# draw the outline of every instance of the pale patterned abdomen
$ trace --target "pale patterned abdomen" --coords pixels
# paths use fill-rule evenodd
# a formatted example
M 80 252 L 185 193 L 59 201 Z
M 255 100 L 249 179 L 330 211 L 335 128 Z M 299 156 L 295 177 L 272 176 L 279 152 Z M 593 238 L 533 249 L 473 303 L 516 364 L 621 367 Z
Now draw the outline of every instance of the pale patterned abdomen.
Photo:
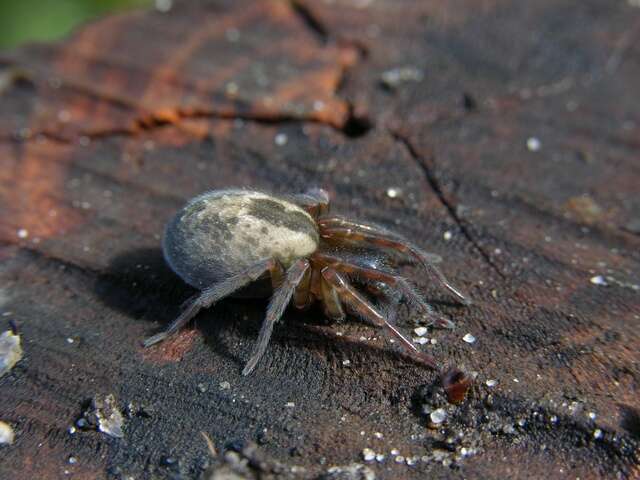
M 286 269 L 297 259 L 309 255 L 317 249 L 319 238 L 315 222 L 308 213 L 293 203 L 263 193 L 240 190 L 223 190 L 209 192 L 193 199 L 169 222 L 166 228 L 163 243 L 164 256 L 171 268 L 189 284 L 199 289 L 205 288 L 264 259 L 274 258 L 280 261 Z

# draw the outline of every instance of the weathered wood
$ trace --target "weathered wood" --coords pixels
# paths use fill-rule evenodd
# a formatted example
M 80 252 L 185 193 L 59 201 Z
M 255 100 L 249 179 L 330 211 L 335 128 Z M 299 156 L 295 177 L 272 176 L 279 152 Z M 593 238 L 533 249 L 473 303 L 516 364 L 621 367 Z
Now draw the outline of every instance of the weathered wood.
M 68 478 L 127 478 L 192 478 L 223 460 L 211 457 L 200 431 L 209 434 L 218 450 L 255 440 L 277 477 L 316 478 L 335 465 L 361 464 L 364 447 L 387 456 L 366 465 L 381 478 L 637 478 L 640 474 L 640 357 L 639 148 L 640 10 L 629 2 L 563 0 L 527 2 L 452 0 L 444 2 L 398 0 L 310 2 L 300 0 L 179 2 L 168 12 L 139 12 L 106 18 L 83 28 L 61 44 L 37 45 L 0 55 L 0 311 L 20 327 L 25 357 L 0 383 L 0 419 L 14 426 L 16 443 L 1 448 L 1 478 Z M 331 326 L 317 310 L 287 313 L 254 376 L 241 377 L 264 313 L 264 301 L 227 300 L 198 316 L 197 327 L 146 351 L 139 341 L 172 320 L 191 291 L 163 264 L 158 243 L 164 224 L 186 199 L 205 190 L 240 185 L 286 193 L 319 184 L 333 193 L 335 211 L 387 225 L 445 258 L 445 273 L 473 296 L 474 306 L 459 307 L 425 277 L 417 282 L 438 309 L 457 321 L 457 330 L 428 332 L 438 343 L 423 347 L 443 362 L 477 372 L 476 386 L 462 406 L 451 407 L 444 429 L 429 429 L 422 405 L 440 406 L 437 376 L 399 355 L 369 328 L 353 322 Z M 94 395 L 114 393 L 123 409 L 134 403 L 121 440 L 93 430 L 68 432 Z M 461 341 L 467 331 L 478 339 L 473 345 Z M 395 461 L 393 449 L 416 464 Z M 606 286 L 590 281 L 601 275 Z

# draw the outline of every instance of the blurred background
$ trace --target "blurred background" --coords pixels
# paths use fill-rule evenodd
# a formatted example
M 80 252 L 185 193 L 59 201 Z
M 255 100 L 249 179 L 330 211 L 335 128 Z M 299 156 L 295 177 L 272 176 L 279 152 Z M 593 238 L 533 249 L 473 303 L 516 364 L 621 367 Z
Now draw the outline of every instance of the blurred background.
M 76 26 L 86 21 L 106 13 L 134 8 L 147 7 L 154 4 L 154 0 L 0 0 L 0 49 L 6 49 L 31 41 L 47 41 L 57 39 L 66 35 Z

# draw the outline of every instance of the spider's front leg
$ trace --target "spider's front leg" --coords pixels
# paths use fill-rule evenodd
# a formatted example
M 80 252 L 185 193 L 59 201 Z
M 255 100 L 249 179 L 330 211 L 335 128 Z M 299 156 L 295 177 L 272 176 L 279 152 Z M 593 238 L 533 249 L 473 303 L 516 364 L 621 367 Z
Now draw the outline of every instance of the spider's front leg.
M 439 256 L 425 252 L 405 239 L 380 227 L 355 222 L 339 217 L 321 218 L 318 222 L 321 237 L 328 241 L 358 243 L 366 243 L 384 249 L 395 251 L 418 260 L 428 272 L 432 273 L 441 284 L 451 292 L 465 305 L 471 305 L 471 300 L 459 290 L 448 282 L 445 276 L 435 265 L 441 260 Z
M 301 282 L 309 269 L 309 262 L 305 259 L 300 259 L 293 264 L 285 273 L 282 284 L 275 290 L 267 309 L 267 313 L 260 330 L 258 339 L 255 345 L 250 358 L 242 372 L 245 376 L 250 374 L 264 354 L 270 339 L 275 323 L 279 320 Z
M 211 307 L 216 302 L 220 300 L 261 277 L 265 272 L 270 272 L 272 280 L 283 278 L 283 270 L 281 265 L 277 260 L 271 259 L 267 259 L 249 267 L 245 270 L 231 276 L 206 288 L 188 300 L 183 305 L 183 309 L 179 316 L 163 331 L 143 341 L 143 346 L 148 347 L 160 342 L 181 329 L 203 309 Z
M 420 362 L 436 370 L 440 370 L 435 358 L 421 352 L 405 337 L 365 298 L 351 286 L 345 276 L 329 266 L 322 269 L 321 274 L 324 280 L 335 289 L 341 301 L 351 309 L 353 313 L 381 328 L 390 337 L 397 339 L 404 350 L 414 358 Z
M 433 309 L 415 290 L 405 279 L 398 275 L 396 275 L 370 267 L 365 267 L 344 261 L 341 258 L 326 254 L 319 253 L 314 255 L 312 260 L 325 266 L 329 266 L 338 271 L 350 276 L 354 276 L 359 279 L 374 283 L 381 283 L 390 287 L 396 290 L 398 294 L 391 299 L 389 314 L 393 318 L 388 318 L 389 323 L 396 323 L 391 319 L 395 319 L 397 307 L 400 300 L 404 297 L 410 304 L 418 308 L 430 319 L 431 323 L 440 328 L 453 328 L 454 325 L 452 321 L 436 313 Z

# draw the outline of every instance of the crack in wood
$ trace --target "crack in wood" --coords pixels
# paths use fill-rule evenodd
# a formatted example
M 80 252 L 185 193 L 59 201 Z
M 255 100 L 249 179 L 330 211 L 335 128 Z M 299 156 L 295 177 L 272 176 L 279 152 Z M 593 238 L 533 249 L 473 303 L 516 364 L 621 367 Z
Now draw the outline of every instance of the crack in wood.
M 330 36 L 328 28 L 308 6 L 299 0 L 291 0 L 290 5 L 295 15 L 299 17 L 302 22 L 318 40 L 323 45 L 328 43 Z
M 452 219 L 460 229 L 465 238 L 468 240 L 479 253 L 486 264 L 502 279 L 507 278 L 493 261 L 490 256 L 482 247 L 472 234 L 470 230 L 460 217 L 456 211 L 455 205 L 448 199 L 434 172 L 434 166 L 429 164 L 428 159 L 423 156 L 411 142 L 407 136 L 396 130 L 390 129 L 389 131 L 395 140 L 401 143 L 424 174 L 428 183 L 433 191 Z
M 66 136 L 51 130 L 45 130 L 18 132 L 12 134 L 0 133 L 0 143 L 27 143 L 31 141 L 36 141 L 41 137 L 60 144 L 74 144 L 78 139 L 85 137 L 92 140 L 116 137 L 134 137 L 141 133 L 153 131 L 160 128 L 174 127 L 192 134 L 189 129 L 182 128 L 180 124 L 183 120 L 214 119 L 228 121 L 240 120 L 265 125 L 272 125 L 286 123 L 309 123 L 329 126 L 348 137 L 359 137 L 367 133 L 372 127 L 372 123 L 368 117 L 355 115 L 352 105 L 348 101 L 348 114 L 344 126 L 340 127 L 325 121 L 286 114 L 246 114 L 235 112 L 220 112 L 209 110 L 190 109 L 189 111 L 183 111 L 178 108 L 170 112 L 174 115 L 169 119 L 168 111 L 152 112 L 134 119 L 128 126 L 108 128 L 100 130 L 79 132 Z

